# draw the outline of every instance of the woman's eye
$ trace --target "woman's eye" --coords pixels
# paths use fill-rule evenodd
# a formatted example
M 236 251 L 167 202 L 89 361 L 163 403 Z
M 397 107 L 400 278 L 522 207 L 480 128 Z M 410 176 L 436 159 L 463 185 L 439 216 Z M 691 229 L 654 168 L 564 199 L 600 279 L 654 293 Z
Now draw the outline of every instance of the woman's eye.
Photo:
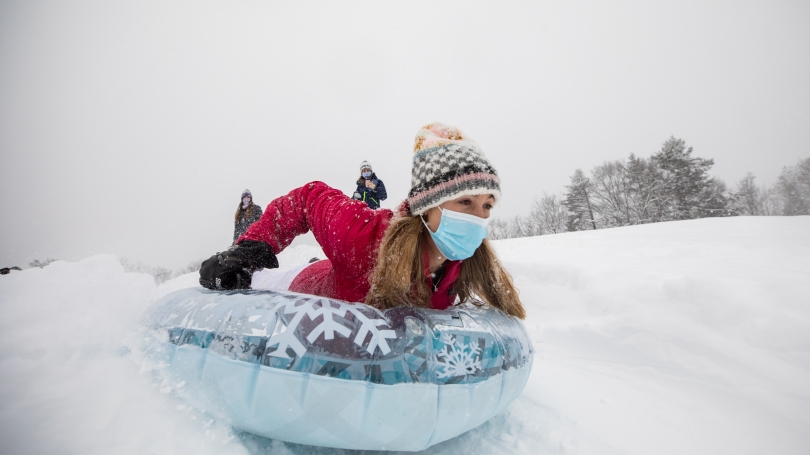
M 485 204 L 484 207 L 487 210 L 491 210 L 493 206 L 490 204 Z

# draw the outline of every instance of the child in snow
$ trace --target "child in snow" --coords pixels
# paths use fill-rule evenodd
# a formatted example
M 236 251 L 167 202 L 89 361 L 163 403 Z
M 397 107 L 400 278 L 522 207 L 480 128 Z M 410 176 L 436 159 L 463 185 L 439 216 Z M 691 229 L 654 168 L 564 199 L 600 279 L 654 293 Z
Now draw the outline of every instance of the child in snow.
M 383 181 L 377 177 L 372 168 L 371 164 L 367 161 L 363 161 L 360 166 L 361 175 L 357 182 L 357 188 L 353 195 L 353 199 L 364 201 L 372 209 L 378 209 L 381 201 L 387 199 L 387 193 Z
M 247 189 L 242 192 L 241 201 L 235 214 L 235 222 L 233 240 L 233 244 L 235 244 L 238 238 L 242 236 L 252 224 L 258 220 L 262 215 L 262 211 L 261 207 L 253 203 L 251 190 Z
M 311 230 L 328 258 L 311 264 L 300 272 L 290 284 L 287 290 L 349 301 L 363 302 L 382 309 L 400 306 L 419 306 L 445 310 L 455 302 L 480 299 L 510 315 L 525 318 L 525 312 L 509 274 L 504 270 L 486 239 L 488 217 L 493 206 L 500 198 L 500 187 L 498 175 L 477 144 L 456 128 L 434 122 L 417 132 L 414 150 L 411 191 L 396 213 L 388 209 L 372 210 L 363 202 L 355 200 L 321 182 L 312 182 L 272 201 L 259 221 L 252 225 L 230 250 L 213 256 L 202 264 L 200 283 L 210 289 L 249 289 L 253 270 L 278 267 L 276 255 L 289 245 L 296 236 Z

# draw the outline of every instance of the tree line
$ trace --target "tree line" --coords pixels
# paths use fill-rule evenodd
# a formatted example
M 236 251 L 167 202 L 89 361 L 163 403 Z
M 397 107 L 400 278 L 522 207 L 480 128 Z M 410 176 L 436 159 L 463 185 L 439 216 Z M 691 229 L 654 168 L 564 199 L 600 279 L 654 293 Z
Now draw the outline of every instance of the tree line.
M 662 144 L 662 148 L 647 159 L 632 154 L 625 160 L 609 161 L 595 167 L 588 176 L 580 169 L 575 170 L 565 191 L 560 195 L 544 195 L 533 200 L 529 213 L 505 220 L 493 219 L 489 227 L 490 238 L 499 239 L 551 234 L 571 231 L 588 230 L 658 222 L 701 218 L 705 217 L 779 215 L 810 215 L 810 158 L 803 159 L 793 166 L 786 166 L 772 187 L 757 186 L 754 174 L 749 173 L 731 190 L 722 180 L 708 175 L 714 160 L 693 156 L 693 148 L 687 146 L 683 139 L 671 137 Z
M 175 270 L 171 270 L 161 266 L 153 266 L 145 264 L 125 258 L 118 258 L 126 273 L 127 272 L 146 273 L 154 277 L 156 284 L 160 284 L 164 282 L 192 272 L 199 271 L 203 260 L 194 260 L 184 267 Z

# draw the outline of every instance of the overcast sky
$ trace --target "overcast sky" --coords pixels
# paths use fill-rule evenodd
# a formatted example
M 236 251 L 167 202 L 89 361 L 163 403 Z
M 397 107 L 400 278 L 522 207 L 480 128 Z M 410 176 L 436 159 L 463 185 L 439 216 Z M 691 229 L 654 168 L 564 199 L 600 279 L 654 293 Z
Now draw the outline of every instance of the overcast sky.
M 635 154 L 649 157 L 671 135 L 685 140 L 697 156 L 716 160 L 711 173 L 733 186 L 750 170 L 761 184 L 773 184 L 782 167 L 810 155 L 810 1 L 675 1 L 397 2 L 149 1 L 0 1 L 0 267 L 25 266 L 35 258 L 81 259 L 102 252 L 174 268 L 228 247 L 233 231 L 233 216 L 242 190 L 249 187 L 261 205 L 310 180 L 322 180 L 350 194 L 361 160 L 369 160 L 389 190 L 385 207 L 394 207 L 409 191 L 413 136 L 421 125 L 436 121 L 456 125 L 477 140 L 502 177 L 503 201 L 493 216 L 506 217 L 525 212 L 534 196 L 563 191 L 573 171 Z

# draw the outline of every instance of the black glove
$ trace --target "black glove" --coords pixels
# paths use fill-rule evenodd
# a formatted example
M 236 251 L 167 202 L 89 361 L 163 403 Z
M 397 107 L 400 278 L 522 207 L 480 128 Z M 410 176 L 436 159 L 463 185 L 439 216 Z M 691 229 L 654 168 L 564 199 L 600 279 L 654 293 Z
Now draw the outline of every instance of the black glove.
M 275 255 L 266 243 L 246 240 L 224 252 L 218 253 L 202 263 L 200 270 L 200 284 L 209 289 L 216 290 L 249 289 L 251 284 L 253 272 L 263 268 L 278 268 L 278 262 Z

